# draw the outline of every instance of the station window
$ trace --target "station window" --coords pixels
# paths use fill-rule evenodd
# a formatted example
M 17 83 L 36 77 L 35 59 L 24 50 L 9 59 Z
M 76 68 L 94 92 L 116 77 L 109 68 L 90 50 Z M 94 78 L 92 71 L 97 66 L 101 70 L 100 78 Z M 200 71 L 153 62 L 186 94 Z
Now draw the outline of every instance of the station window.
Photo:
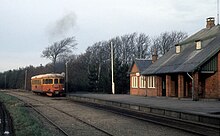
M 145 77 L 143 76 L 138 77 L 140 78 L 139 82 L 140 80 L 140 88 L 146 88 L 146 84 Z
M 138 78 L 135 76 L 133 76 L 132 79 L 132 88 L 138 88 Z
M 198 41 L 196 41 L 196 49 L 199 50 L 202 48 L 202 44 L 200 40 Z
M 148 88 L 155 88 L 155 77 L 153 76 L 148 76 Z
M 177 54 L 181 52 L 181 46 L 180 45 L 176 45 L 176 52 Z

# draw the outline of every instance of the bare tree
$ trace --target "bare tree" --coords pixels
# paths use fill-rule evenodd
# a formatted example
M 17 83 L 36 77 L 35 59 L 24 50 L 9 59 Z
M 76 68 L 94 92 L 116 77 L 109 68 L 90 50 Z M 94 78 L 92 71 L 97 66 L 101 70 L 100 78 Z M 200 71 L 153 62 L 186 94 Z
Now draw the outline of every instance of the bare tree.
M 122 46 L 121 51 L 121 56 L 122 56 L 121 60 L 119 59 L 121 62 L 122 60 L 122 64 L 130 64 L 135 56 L 135 39 L 137 35 L 137 33 L 131 33 L 133 34 L 128 34 L 121 36 L 121 42 Z
M 152 54 L 152 51 L 156 49 L 158 51 L 158 55 L 163 55 L 170 50 L 170 48 L 174 47 L 175 44 L 177 44 L 183 40 L 187 37 L 187 34 L 183 32 L 179 31 L 180 32 L 176 31 L 171 31 L 173 32 L 164 32 L 160 34 L 161 35 L 153 39 L 153 44 L 151 48 L 154 48 L 150 50 Z
M 55 67 L 57 60 L 59 57 L 68 56 L 72 53 L 75 48 L 75 47 L 77 44 L 75 38 L 76 37 L 69 37 L 57 42 L 55 42 L 50 46 L 44 49 L 42 53 L 42 57 L 48 58 L 48 59 L 52 60 L 53 68 L 53 72 L 55 72 Z
M 135 55 L 136 53 L 135 57 L 140 59 L 144 59 L 149 58 L 149 49 L 148 49 L 151 43 L 150 39 L 146 34 L 143 33 L 139 34 L 136 38 L 136 46 L 135 46 L 136 48 Z

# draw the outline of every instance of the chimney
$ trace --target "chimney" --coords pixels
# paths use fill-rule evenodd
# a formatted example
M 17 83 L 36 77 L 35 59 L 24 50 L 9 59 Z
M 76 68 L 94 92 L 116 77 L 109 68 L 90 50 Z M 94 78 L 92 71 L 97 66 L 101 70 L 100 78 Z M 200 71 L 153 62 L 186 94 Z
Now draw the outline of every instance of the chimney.
M 156 61 L 158 57 L 157 53 L 157 49 L 154 49 L 154 51 L 152 55 L 152 63 L 156 62 Z
M 210 17 L 206 19 L 207 25 L 206 23 L 206 28 L 210 29 L 211 28 L 214 26 L 215 26 L 215 21 L 214 17 Z

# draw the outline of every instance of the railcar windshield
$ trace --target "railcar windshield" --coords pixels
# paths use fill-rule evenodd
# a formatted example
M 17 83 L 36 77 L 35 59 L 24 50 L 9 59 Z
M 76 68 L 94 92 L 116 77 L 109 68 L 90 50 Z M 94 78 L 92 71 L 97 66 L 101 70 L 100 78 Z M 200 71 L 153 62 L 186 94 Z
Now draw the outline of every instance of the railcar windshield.
M 64 79 L 60 79 L 60 84 L 63 84 L 64 83 Z
M 58 79 L 54 79 L 54 84 L 58 84 Z
M 53 84 L 53 79 L 43 79 L 43 84 Z

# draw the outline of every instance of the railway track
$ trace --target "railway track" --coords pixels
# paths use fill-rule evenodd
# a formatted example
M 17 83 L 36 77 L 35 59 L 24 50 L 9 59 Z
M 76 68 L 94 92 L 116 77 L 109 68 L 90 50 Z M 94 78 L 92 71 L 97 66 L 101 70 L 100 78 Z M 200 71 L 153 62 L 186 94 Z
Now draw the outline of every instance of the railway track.
M 109 136 L 113 136 L 114 135 L 109 132 L 103 129 L 89 123 L 83 120 L 76 116 L 70 114 L 57 108 L 50 105 L 41 101 L 40 101 L 37 99 L 23 95 L 16 93 L 12 93 L 18 96 L 28 98 L 28 99 L 36 101 L 44 105 L 53 109 L 70 117 L 73 118 L 79 122 L 80 122 L 99 131 L 104 134 Z M 52 120 L 48 117 L 35 107 L 35 105 L 28 102 L 26 102 L 20 98 L 16 97 L 21 101 L 24 102 L 27 106 L 31 108 L 39 114 L 44 118 L 52 125 L 56 128 L 63 134 L 66 136 L 70 136 L 71 134 L 70 135 L 67 131 L 57 124 Z
M 193 134 L 200 135 L 206 135 L 219 136 L 220 130 L 220 128 L 215 126 L 210 126 L 202 124 L 194 123 L 189 121 L 177 120 L 179 119 L 166 118 L 161 116 L 157 116 L 140 112 L 128 110 L 120 108 L 113 107 L 102 105 L 86 102 L 73 101 L 81 105 L 88 107 L 89 105 L 89 107 L 105 111 L 113 113 L 118 115 L 125 116 L 130 118 L 134 118 L 145 122 L 150 122 L 164 126 L 171 127 L 169 128 L 174 128 L 178 130 L 182 130 Z M 101 132 L 106 135 L 114 135 L 107 131 L 93 125 L 69 113 L 52 106 L 46 103 L 43 103 L 43 104 L 56 110 L 57 111 L 66 115 L 93 128 Z M 33 100 L 38 102 L 42 104 L 42 102 L 37 99 L 17 93 L 15 94 L 18 95 L 18 96 Z M 52 98 L 55 100 L 60 100 L 63 98 Z M 69 134 L 66 131 L 67 135 Z M 48 122 L 52 122 L 54 121 L 50 121 Z M 34 105 L 33 108 L 35 108 Z
M 45 115 L 42 113 L 36 108 L 35 107 L 35 106 L 29 103 L 27 103 L 25 102 L 26 105 L 31 108 L 39 114 L 44 118 L 57 129 L 63 134 L 66 136 L 69 136 L 69 134 L 63 129 L 58 125 L 55 123 Z M 18 98 L 20 101 L 24 102 L 24 101 Z
M 143 121 L 151 122 L 157 124 L 173 128 L 181 130 L 192 133 L 197 135 L 206 136 L 220 136 L 220 126 L 207 125 L 205 124 L 192 122 L 190 121 L 186 121 L 178 119 L 174 119 L 172 118 L 155 115 L 151 114 L 147 114 L 142 112 L 133 111 L 122 108 L 115 107 L 109 106 L 93 103 L 78 101 L 74 101 L 73 99 L 73 101 L 86 106 L 92 107 L 97 109 L 106 111 L 111 112 L 116 114 L 125 116 L 137 119 Z

